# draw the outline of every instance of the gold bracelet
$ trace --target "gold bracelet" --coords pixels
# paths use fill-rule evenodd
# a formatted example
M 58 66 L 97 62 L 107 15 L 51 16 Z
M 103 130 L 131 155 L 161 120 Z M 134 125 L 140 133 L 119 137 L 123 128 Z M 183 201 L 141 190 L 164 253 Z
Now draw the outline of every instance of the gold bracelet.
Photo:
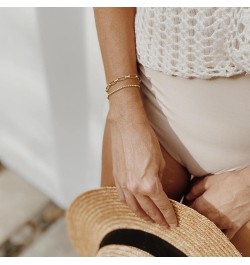
M 108 94 L 107 98 L 109 99 L 109 96 L 118 91 L 124 88 L 129 87 L 136 87 L 140 88 L 140 85 L 127 85 L 122 87 L 121 87 L 115 90 Z
M 137 78 L 139 81 L 139 85 L 141 82 L 141 80 L 139 76 L 135 74 L 129 74 L 131 75 L 122 76 L 114 80 L 108 84 L 105 90 L 107 93 L 108 91 L 112 85 L 114 85 L 118 82 L 123 81 L 130 78 L 132 79 L 133 78 Z

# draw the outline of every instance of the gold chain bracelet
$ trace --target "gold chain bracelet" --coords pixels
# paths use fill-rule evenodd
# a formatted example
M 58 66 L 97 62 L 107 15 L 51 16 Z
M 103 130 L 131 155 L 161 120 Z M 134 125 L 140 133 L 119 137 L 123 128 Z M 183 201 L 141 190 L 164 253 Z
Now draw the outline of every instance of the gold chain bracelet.
M 140 85 L 127 85 L 122 87 L 121 87 L 115 90 L 108 94 L 107 98 L 109 99 L 109 96 L 118 91 L 124 88 L 129 87 L 136 87 L 140 88 Z
M 127 79 L 131 79 L 135 78 L 139 80 L 139 85 L 141 82 L 141 80 L 139 76 L 135 74 L 132 74 L 128 75 L 122 76 L 114 80 L 108 84 L 105 90 L 107 93 L 108 91 L 110 88 L 110 87 L 114 85 L 118 82 L 123 81 Z

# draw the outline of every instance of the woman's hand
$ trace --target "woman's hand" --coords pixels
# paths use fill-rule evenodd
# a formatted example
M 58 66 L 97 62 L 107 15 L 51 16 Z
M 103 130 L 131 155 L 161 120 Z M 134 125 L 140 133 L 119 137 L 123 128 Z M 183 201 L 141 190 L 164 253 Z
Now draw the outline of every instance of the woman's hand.
M 226 172 L 221 174 L 209 175 L 196 181 L 187 195 L 186 198 L 189 202 L 189 206 L 205 216 L 212 221 L 227 235 L 229 239 L 232 239 L 239 229 L 250 220 L 250 167 L 237 171 Z
M 161 180 L 165 165 L 165 161 L 162 155 L 158 140 L 148 120 L 144 115 L 140 116 L 138 110 L 134 110 L 130 112 L 126 111 L 126 119 L 122 115 L 118 118 L 109 118 L 113 115 L 107 115 L 111 126 L 113 175 L 120 199 L 127 204 L 132 211 L 139 216 L 147 220 L 152 220 L 161 225 L 168 227 L 177 225 L 177 220 L 172 206 L 162 187 Z
M 176 224 L 177 222 L 175 214 L 171 204 L 162 187 L 160 179 L 162 175 L 165 164 L 157 137 L 150 125 L 145 112 L 139 90 L 132 87 L 128 87 L 115 93 L 109 97 L 110 109 L 108 116 L 111 133 L 113 174 L 120 199 L 124 201 L 136 214 L 147 219 L 151 219 L 160 224 L 168 226 Z M 94 8 L 96 27 L 104 65 L 107 84 L 119 77 L 129 73 L 132 74 L 137 74 L 137 61 L 134 28 L 136 9 L 135 7 L 123 8 L 108 8 Z M 127 79 L 111 87 L 109 93 L 123 85 L 135 84 L 135 80 Z

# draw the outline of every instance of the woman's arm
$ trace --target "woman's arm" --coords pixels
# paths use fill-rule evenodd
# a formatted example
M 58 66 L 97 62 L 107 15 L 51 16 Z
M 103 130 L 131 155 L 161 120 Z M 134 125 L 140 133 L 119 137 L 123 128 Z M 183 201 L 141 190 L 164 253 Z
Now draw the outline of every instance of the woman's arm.
M 97 32 L 104 66 L 106 79 L 107 84 L 118 77 L 129 74 L 137 74 L 137 68 L 135 44 L 134 21 L 136 11 L 136 7 L 124 8 L 126 7 L 118 8 L 107 8 L 109 7 L 99 8 L 95 7 L 94 10 Z M 138 88 L 130 87 L 118 91 L 118 92 L 113 94 L 109 99 L 111 114 L 120 116 L 121 114 L 125 115 L 124 110 L 128 109 L 128 105 L 131 107 L 137 107 L 137 116 L 141 115 L 145 115 L 144 109 L 142 107 L 142 100 Z M 118 83 L 110 88 L 110 92 L 121 86 L 129 84 L 138 84 L 135 79 L 128 79 Z
M 148 220 L 153 220 L 158 223 L 165 226 L 177 224 L 177 220 L 172 206 L 167 196 L 163 190 L 160 178 L 162 177 L 165 166 L 165 161 L 161 152 L 160 145 L 156 136 L 150 124 L 145 111 L 139 89 L 132 87 L 127 87 L 113 94 L 109 98 L 109 111 L 107 120 L 110 124 L 111 132 L 113 175 L 120 199 L 126 203 L 134 213 Z M 135 12 L 136 8 L 125 8 L 94 8 L 97 32 L 102 55 L 107 83 L 108 83 L 121 76 L 132 74 L 137 74 L 137 69 L 134 28 Z M 129 79 L 118 83 L 110 88 L 110 93 L 117 88 L 129 84 L 138 84 L 135 79 Z

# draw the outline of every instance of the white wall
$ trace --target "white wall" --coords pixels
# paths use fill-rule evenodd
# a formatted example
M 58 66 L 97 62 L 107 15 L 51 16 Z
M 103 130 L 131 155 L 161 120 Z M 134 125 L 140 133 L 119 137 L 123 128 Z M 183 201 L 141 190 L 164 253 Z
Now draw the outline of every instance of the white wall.
M 92 8 L 0 8 L 0 134 L 0 160 L 38 187 L 60 205 L 66 207 L 78 194 L 89 189 L 99 186 L 101 165 L 101 148 L 105 117 L 107 110 L 107 101 L 105 93 L 105 83 L 104 72 L 96 32 Z

